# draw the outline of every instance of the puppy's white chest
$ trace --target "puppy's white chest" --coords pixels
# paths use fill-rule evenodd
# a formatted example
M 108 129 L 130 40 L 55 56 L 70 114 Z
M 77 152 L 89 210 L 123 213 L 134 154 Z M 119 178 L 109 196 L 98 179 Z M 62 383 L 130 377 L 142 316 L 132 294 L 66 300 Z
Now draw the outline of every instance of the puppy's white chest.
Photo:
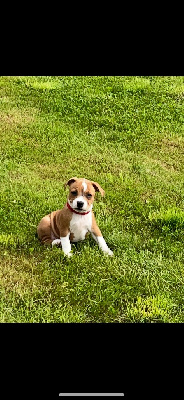
M 74 237 L 71 241 L 75 242 L 86 239 L 85 238 L 85 236 L 88 231 L 91 231 L 92 221 L 92 214 L 91 212 L 85 215 L 73 214 L 72 218 L 70 222 L 70 232 L 73 233 Z

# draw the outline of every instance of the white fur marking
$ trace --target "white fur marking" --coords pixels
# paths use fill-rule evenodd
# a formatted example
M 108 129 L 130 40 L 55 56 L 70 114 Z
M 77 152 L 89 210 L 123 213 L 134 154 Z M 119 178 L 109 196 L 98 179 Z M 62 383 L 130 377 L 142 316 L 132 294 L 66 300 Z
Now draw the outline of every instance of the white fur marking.
M 85 236 L 88 231 L 91 231 L 92 223 L 92 214 L 91 212 L 85 215 L 73 214 L 72 218 L 70 222 L 70 232 L 74 234 L 73 242 L 75 242 L 86 239 L 85 238 Z
M 82 185 L 84 189 L 84 193 L 87 189 L 87 183 L 86 185 L 85 180 L 82 184 Z
M 106 243 L 104 238 L 101 236 L 95 236 L 92 232 L 92 236 L 98 244 L 100 249 L 105 253 L 108 255 L 112 256 L 113 254 L 113 253 L 108 247 Z
M 56 246 L 60 244 L 61 244 L 61 240 L 60 239 L 56 239 L 52 241 L 52 246 L 53 248 L 56 244 Z
M 62 248 L 63 251 L 65 255 L 69 256 L 68 257 L 72 256 L 71 249 L 71 244 L 69 238 L 70 233 L 68 233 L 66 237 L 60 237 Z

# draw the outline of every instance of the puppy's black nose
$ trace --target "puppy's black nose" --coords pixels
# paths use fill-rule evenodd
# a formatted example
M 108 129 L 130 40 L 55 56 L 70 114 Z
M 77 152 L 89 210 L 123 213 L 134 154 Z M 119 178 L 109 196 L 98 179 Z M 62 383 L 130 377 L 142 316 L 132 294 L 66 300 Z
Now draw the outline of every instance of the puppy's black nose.
M 77 201 L 77 208 L 82 209 L 82 208 L 84 204 L 84 202 L 80 201 Z

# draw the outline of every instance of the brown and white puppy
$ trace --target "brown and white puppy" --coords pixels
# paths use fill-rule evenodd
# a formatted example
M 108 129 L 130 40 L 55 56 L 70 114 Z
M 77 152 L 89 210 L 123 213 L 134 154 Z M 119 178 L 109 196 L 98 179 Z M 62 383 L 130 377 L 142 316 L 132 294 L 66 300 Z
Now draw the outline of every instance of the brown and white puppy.
M 103 197 L 104 191 L 98 183 L 82 178 L 73 177 L 65 184 L 65 188 L 69 184 L 69 194 L 66 205 L 60 210 L 54 211 L 50 214 L 42 218 L 37 228 L 38 237 L 42 243 L 50 243 L 53 245 L 61 245 L 63 251 L 68 257 L 72 256 L 71 249 L 71 242 L 75 242 L 86 239 L 85 238 L 89 231 L 101 250 L 112 257 L 113 253 L 108 247 L 97 224 L 92 210 L 95 193 L 96 191 L 100 192 Z

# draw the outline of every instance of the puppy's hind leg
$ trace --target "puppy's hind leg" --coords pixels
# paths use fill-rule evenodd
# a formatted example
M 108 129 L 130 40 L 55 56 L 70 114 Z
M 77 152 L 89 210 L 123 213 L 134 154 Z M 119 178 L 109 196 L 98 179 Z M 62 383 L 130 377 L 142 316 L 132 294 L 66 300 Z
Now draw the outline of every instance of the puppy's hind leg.
M 42 244 L 51 244 L 53 240 L 52 240 L 51 236 L 51 232 L 50 217 L 48 214 L 47 216 L 43 217 L 39 224 L 37 228 L 37 233 L 38 237 Z
M 54 239 L 52 242 L 52 247 L 57 246 L 57 247 L 61 247 L 61 240 L 59 239 Z

